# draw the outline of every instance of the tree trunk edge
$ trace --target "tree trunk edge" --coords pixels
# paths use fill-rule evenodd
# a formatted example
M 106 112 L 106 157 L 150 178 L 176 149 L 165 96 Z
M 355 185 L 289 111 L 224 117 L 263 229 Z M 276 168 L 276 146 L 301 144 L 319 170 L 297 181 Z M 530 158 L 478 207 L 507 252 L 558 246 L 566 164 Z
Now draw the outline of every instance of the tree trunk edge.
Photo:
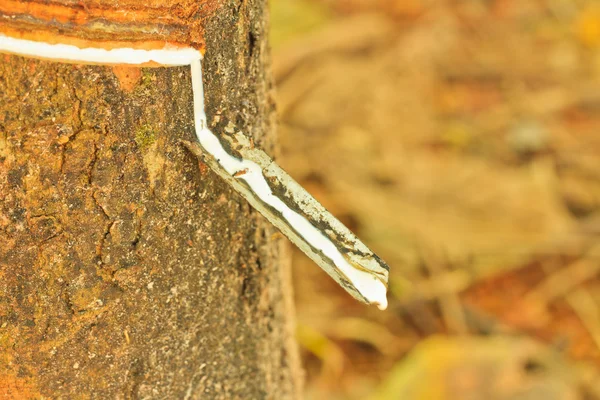
M 67 65 L 0 55 L 0 169 L 0 242 L 7 244 L 0 251 L 0 398 L 209 398 L 300 399 L 301 368 L 294 336 L 294 317 L 289 256 L 285 239 L 274 239 L 276 231 L 216 177 L 181 147 L 178 140 L 194 138 L 188 68 L 136 69 Z M 212 129 L 221 133 L 232 127 L 249 135 L 271 155 L 275 150 L 274 104 L 267 43 L 268 26 L 265 1 L 225 1 L 206 25 L 207 52 L 203 63 L 207 110 Z

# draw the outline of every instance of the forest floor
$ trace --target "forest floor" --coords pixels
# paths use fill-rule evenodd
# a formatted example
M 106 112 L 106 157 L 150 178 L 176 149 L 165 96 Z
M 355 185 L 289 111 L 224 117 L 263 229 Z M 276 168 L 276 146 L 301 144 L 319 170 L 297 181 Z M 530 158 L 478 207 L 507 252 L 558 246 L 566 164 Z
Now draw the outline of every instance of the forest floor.
M 271 6 L 273 58 L 277 92 L 282 165 L 391 266 L 389 309 L 384 312 L 355 302 L 317 267 L 297 251 L 293 258 L 299 341 L 305 358 L 307 399 L 600 399 L 598 380 L 600 364 L 600 4 L 594 1 L 550 0 L 273 0 Z

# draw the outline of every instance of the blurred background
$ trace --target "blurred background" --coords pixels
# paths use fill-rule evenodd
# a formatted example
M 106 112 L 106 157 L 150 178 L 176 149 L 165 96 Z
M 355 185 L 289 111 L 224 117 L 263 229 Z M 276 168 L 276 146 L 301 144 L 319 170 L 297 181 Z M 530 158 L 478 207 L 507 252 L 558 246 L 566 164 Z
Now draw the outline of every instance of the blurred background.
M 306 372 L 305 399 L 404 399 L 408 400 L 479 399 L 600 399 L 600 1 L 572 0 L 271 0 L 272 44 L 280 126 L 281 164 L 391 266 L 389 308 L 384 313 L 356 302 L 301 253 L 295 252 L 293 265 L 298 326 L 297 333 Z

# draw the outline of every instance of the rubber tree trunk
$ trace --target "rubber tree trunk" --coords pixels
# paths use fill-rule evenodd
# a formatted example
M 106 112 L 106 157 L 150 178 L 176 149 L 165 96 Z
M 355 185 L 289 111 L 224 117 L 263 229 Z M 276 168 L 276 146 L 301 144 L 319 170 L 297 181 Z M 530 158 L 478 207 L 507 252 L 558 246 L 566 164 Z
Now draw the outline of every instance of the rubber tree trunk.
M 180 144 L 180 139 L 194 140 L 190 68 L 135 68 L 69 65 L 0 54 L 0 399 L 50 398 L 297 399 L 299 365 L 291 326 L 292 310 L 286 242 L 254 211 Z M 207 50 L 203 66 L 209 122 L 218 133 L 241 129 L 270 153 L 274 151 L 272 82 L 268 73 L 266 6 L 265 1 L 220 1 L 212 14 L 201 21 Z M 62 3 L 86 10 L 85 1 Z M 197 18 L 197 10 L 186 15 L 189 19 Z M 169 1 L 162 1 L 167 14 Z

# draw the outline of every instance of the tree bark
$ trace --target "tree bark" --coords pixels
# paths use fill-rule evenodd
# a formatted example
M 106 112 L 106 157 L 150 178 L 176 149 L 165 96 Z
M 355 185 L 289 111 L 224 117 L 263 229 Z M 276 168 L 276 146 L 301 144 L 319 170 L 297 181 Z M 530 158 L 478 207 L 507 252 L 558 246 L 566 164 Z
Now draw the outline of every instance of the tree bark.
M 189 67 L 141 68 L 71 65 L 0 54 L 0 399 L 55 398 L 291 399 L 299 397 L 299 364 L 291 326 L 293 314 L 285 240 L 212 172 L 181 145 L 180 140 L 195 140 Z M 206 51 L 203 68 L 209 122 L 216 133 L 240 129 L 271 154 L 275 149 L 271 79 L 268 72 L 266 4 L 263 0 L 223 1 L 202 22 Z M 198 19 L 195 11 L 180 18 Z M 64 4 L 93 3 L 64 0 Z

